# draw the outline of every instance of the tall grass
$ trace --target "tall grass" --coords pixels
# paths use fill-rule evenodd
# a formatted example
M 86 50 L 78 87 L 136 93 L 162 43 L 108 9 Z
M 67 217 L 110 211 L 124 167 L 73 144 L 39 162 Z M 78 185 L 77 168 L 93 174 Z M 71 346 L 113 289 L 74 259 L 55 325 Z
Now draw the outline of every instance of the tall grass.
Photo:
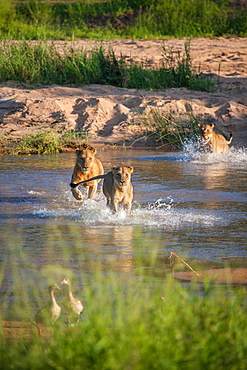
M 247 15 L 245 2 L 222 0 L 160 0 L 156 1 L 138 0 L 128 0 L 86 1 L 82 0 L 68 1 L 63 0 L 53 1 L 45 0 L 41 1 L 35 0 L 0 0 L 1 11 L 0 16 L 0 39 L 7 39 L 69 39 L 85 37 L 96 38 L 109 38 L 129 36 L 135 38 L 216 36 L 230 35 L 247 36 Z
M 81 231 L 68 228 L 69 233 L 73 231 L 75 242 L 73 250 L 67 248 L 65 243 L 58 238 L 59 248 L 59 255 L 63 255 L 63 264 L 69 266 L 71 261 L 78 258 L 80 269 L 76 269 L 76 278 L 73 283 L 78 295 L 78 283 L 83 281 L 83 290 L 79 292 L 85 306 L 79 326 L 67 328 L 63 317 L 58 321 L 51 337 L 38 338 L 36 331 L 31 331 L 28 339 L 20 338 L 11 343 L 4 333 L 0 333 L 1 345 L 0 349 L 1 365 L 4 369 L 85 369 L 206 369 L 245 369 L 247 365 L 247 356 L 246 289 L 233 289 L 225 287 L 214 287 L 206 282 L 201 290 L 195 286 L 186 288 L 169 278 L 164 278 L 162 283 L 156 284 L 146 275 L 140 260 L 134 267 L 136 274 L 136 280 L 130 279 L 128 275 L 116 273 L 110 266 L 106 272 L 101 263 L 91 265 L 92 272 L 86 274 L 86 269 L 90 264 L 90 257 L 84 255 L 81 262 L 79 236 Z M 25 271 L 24 266 L 30 266 L 31 258 L 24 246 L 18 244 L 18 254 L 16 254 L 16 245 L 9 250 L 12 261 L 12 284 L 10 293 L 20 294 L 19 308 L 7 304 L 12 295 L 7 293 L 3 298 L 3 312 L 8 306 L 9 316 L 17 309 L 19 320 L 34 316 L 34 306 L 30 303 L 32 299 L 40 304 L 47 300 L 35 270 L 31 273 Z M 53 266 L 43 271 L 51 284 L 51 272 L 55 283 L 59 282 L 69 270 Z M 157 262 L 157 258 L 151 258 L 152 250 L 150 250 L 150 267 L 154 268 Z M 49 255 L 57 254 L 58 250 L 53 249 L 49 240 Z M 56 298 L 62 306 L 61 296 Z M 2 269 L 1 276 L 6 273 Z
M 185 87 L 196 90 L 204 90 L 209 91 L 212 86 L 210 79 L 201 75 L 199 70 L 193 67 L 189 51 L 189 43 L 185 43 L 185 50 L 180 53 L 175 53 L 171 50 L 164 50 L 164 62 L 162 66 L 158 67 L 147 68 L 147 66 L 136 63 L 129 64 L 121 57 L 117 58 L 112 50 L 105 50 L 101 47 L 97 48 L 89 55 L 82 49 L 78 49 L 65 45 L 60 51 L 54 45 L 43 42 L 33 45 L 24 41 L 11 43 L 3 42 L 0 45 L 0 81 L 13 80 L 30 84 L 80 84 L 82 85 L 94 83 L 114 85 L 120 87 L 150 89 L 163 89 L 171 87 Z
M 191 140 L 200 142 L 200 133 L 199 129 L 198 124 L 201 124 L 201 120 L 193 115 L 193 112 L 185 113 L 181 114 L 170 111 L 166 112 L 162 110 L 158 109 L 151 109 L 147 114 L 141 115 L 137 121 L 140 121 L 142 127 L 146 129 L 145 135 L 133 141 L 131 145 L 133 145 L 141 139 L 145 138 L 155 137 L 156 142 L 158 146 L 164 144 L 170 144 L 174 148 L 178 149 L 182 149 L 185 142 Z

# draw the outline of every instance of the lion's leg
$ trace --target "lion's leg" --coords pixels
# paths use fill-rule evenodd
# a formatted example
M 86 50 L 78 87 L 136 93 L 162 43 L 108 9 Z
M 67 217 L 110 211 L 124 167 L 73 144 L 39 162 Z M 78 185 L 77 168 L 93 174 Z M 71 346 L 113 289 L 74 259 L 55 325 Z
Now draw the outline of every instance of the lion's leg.
M 114 212 L 118 212 L 118 203 L 117 202 L 113 200 L 111 203 L 111 207 Z
M 78 187 L 74 188 L 71 188 L 71 191 L 73 195 L 76 200 L 81 200 L 83 199 L 83 195 L 79 189 Z
M 223 147 L 223 151 L 221 152 L 226 153 L 229 149 L 229 148 L 228 144 L 225 144 Z
M 118 210 L 118 203 L 113 201 L 115 200 L 113 199 L 109 196 L 107 196 L 107 205 L 112 211 L 117 212 Z
M 130 213 L 131 209 L 131 203 L 127 203 L 126 205 L 125 203 L 125 209 L 127 213 Z
M 90 186 L 89 188 L 88 195 L 88 199 L 93 199 L 96 193 L 97 189 L 97 182 L 95 181 L 93 186 Z

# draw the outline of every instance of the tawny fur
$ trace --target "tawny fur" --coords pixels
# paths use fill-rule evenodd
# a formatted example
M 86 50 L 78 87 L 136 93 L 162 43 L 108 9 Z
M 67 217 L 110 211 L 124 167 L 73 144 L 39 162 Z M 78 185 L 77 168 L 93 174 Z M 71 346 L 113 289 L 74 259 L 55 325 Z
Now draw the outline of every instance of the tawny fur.
M 88 199 L 93 199 L 97 190 L 97 185 L 100 180 L 95 180 L 89 181 L 89 179 L 98 175 L 102 175 L 104 172 L 103 166 L 100 160 L 96 156 L 97 150 L 87 144 L 83 144 L 82 148 L 77 150 L 76 151 L 77 156 L 75 165 L 72 176 L 71 183 L 76 183 L 81 182 L 86 180 L 88 182 L 83 185 L 86 189 L 88 194 Z M 73 193 L 74 198 L 78 200 L 82 200 L 83 196 L 79 188 L 75 188 L 71 187 L 72 195 Z
M 232 140 L 232 136 L 230 133 L 230 139 L 228 140 L 221 134 L 214 132 L 214 124 L 206 124 L 204 125 L 200 125 L 204 142 L 203 143 L 204 147 L 209 149 L 211 152 L 220 154 L 225 153 L 227 152 L 229 148 L 229 144 L 230 144 Z
M 122 166 L 118 167 L 113 167 L 111 171 L 104 175 L 100 175 L 92 178 L 88 180 L 77 183 L 71 183 L 70 186 L 75 189 L 79 184 L 83 184 L 89 181 L 101 179 L 104 179 L 103 188 L 103 192 L 107 199 L 107 204 L 114 212 L 118 212 L 118 205 L 123 204 L 125 208 L 128 212 L 131 210 L 133 198 L 133 186 L 131 182 L 131 175 L 133 171 L 133 167 Z

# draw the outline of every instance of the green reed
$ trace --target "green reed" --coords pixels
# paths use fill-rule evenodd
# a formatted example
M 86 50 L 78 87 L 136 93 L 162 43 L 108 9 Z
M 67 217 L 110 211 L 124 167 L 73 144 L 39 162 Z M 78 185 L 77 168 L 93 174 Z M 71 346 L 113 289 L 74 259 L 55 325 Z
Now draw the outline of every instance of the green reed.
M 0 39 L 71 39 L 85 37 L 101 39 L 119 37 L 147 38 L 160 37 L 196 37 L 232 35 L 241 36 L 246 36 L 247 24 L 246 6 L 245 2 L 222 0 L 215 1 L 211 0 L 161 0 L 157 1 L 139 0 L 116 0 L 98 1 L 94 0 L 88 1 L 81 0 L 69 1 L 62 0 L 58 1 L 38 0 L 1 0 L 0 27 Z
M 35 255 L 46 256 L 47 265 L 38 266 L 26 246 L 25 236 L 19 235 L 17 229 L 11 240 L 1 239 L 8 257 L 6 264 L 1 266 L 0 277 L 11 280 L 9 288 L 2 298 L 2 313 L 8 311 L 8 319 L 25 321 L 31 320 L 38 308 L 47 301 L 47 293 L 43 286 L 53 283 L 58 283 L 66 276 L 71 278 L 76 296 L 83 301 L 85 308 L 78 326 L 67 328 L 65 313 L 58 321 L 52 336 L 39 338 L 35 327 L 30 333 L 30 337 L 25 339 L 21 337 L 11 342 L 0 330 L 1 348 L 0 346 L 1 364 L 4 369 L 42 369 L 46 368 L 57 369 L 160 369 L 245 369 L 247 365 L 247 355 L 246 290 L 242 288 L 215 287 L 207 282 L 201 287 L 194 285 L 185 287 L 167 276 L 169 272 L 168 268 L 163 264 L 163 278 L 160 283 L 155 282 L 146 274 L 140 254 L 140 245 L 133 242 L 133 252 L 138 258 L 132 262 L 132 271 L 137 279 L 132 279 L 127 272 L 116 272 L 115 264 L 105 266 L 103 260 L 93 261 L 90 256 L 92 251 L 85 252 L 86 247 L 81 245 L 80 226 L 60 225 L 55 222 L 48 222 L 45 231 L 47 237 L 45 245 L 37 245 Z M 155 241 L 145 258 L 150 261 L 148 271 L 161 267 L 158 256 L 159 246 Z M 73 239 L 73 247 L 68 247 L 65 240 L 69 236 Z M 74 272 L 70 269 L 71 261 L 77 264 Z M 57 295 L 58 302 L 62 304 L 62 297 Z M 53 260 L 60 262 L 48 264 Z
M 185 50 L 180 53 L 164 49 L 164 61 L 163 65 L 156 67 L 150 67 L 145 64 L 135 63 L 128 64 L 123 57 L 117 57 L 112 49 L 104 50 L 102 46 L 98 47 L 89 54 L 82 49 L 77 49 L 66 44 L 59 48 L 52 44 L 44 42 L 40 42 L 36 44 L 31 44 L 27 42 L 2 42 L 0 46 L 0 81 L 13 80 L 30 84 L 80 84 L 82 85 L 94 83 L 103 84 L 108 84 L 120 87 L 151 89 L 163 89 L 171 87 L 186 87 L 190 89 L 208 91 L 212 88 L 213 85 L 209 78 L 202 76 L 199 69 L 194 67 L 190 58 L 189 43 L 185 43 Z
M 152 109 L 148 113 L 140 114 L 139 118 L 135 122 L 131 122 L 134 124 L 139 123 L 143 129 L 144 134 L 134 140 L 131 144 L 131 147 L 137 142 L 142 139 L 147 139 L 153 137 L 158 147 L 168 143 L 174 148 L 178 149 L 182 149 L 185 142 L 191 140 L 195 141 L 199 141 L 200 135 L 200 131 L 198 125 L 202 123 L 201 119 L 195 116 L 192 111 L 188 112 L 182 113 L 171 111 L 165 111 L 157 107 Z

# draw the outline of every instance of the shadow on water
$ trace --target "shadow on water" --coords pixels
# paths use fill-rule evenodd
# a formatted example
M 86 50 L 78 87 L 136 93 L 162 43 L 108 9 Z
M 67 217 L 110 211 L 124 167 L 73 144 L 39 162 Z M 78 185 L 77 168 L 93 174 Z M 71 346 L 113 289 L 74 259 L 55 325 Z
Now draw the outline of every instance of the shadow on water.
M 27 196 L 25 197 L 0 197 L 0 203 L 34 203 L 42 203 L 44 202 L 44 198 L 39 197 Z

